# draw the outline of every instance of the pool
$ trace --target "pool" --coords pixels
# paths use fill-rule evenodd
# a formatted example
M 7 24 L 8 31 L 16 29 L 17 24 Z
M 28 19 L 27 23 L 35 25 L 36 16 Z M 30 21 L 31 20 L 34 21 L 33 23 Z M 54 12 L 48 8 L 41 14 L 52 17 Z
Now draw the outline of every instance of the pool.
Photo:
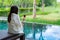
M 32 23 L 26 23 L 25 21 L 24 26 L 24 31 L 26 38 L 26 39 L 33 40 L 60 40 L 60 26 L 56 25 L 48 25 L 44 24 Z M 8 30 L 8 27 L 7 22 L 0 22 L 0 30 Z

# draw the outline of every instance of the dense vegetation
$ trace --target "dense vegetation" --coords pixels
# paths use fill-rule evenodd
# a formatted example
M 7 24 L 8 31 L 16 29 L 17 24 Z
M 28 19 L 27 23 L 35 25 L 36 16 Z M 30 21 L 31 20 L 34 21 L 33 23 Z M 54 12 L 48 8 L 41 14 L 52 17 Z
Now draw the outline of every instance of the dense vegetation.
M 10 7 L 12 5 L 16 5 L 20 7 L 32 7 L 33 5 L 33 0 L 0 0 L 0 7 Z M 50 6 L 56 4 L 56 0 L 44 0 L 44 3 L 46 6 Z M 36 4 L 37 6 L 42 5 L 42 0 L 36 0 Z
M 19 9 L 19 13 L 18 11 L 20 18 L 21 16 L 21 21 L 24 14 L 27 16 L 25 21 L 30 22 L 44 23 L 47 24 L 55 24 L 60 25 L 59 21 L 60 23 L 60 15 L 59 17 L 60 13 L 59 15 L 60 11 L 60 3 L 56 3 L 58 2 L 55 0 L 36 0 L 36 6 L 35 4 L 36 8 L 36 18 L 34 19 L 32 18 L 33 14 L 33 7 L 34 3 L 33 5 L 34 0 L 0 0 L 0 16 L 4 16 L 7 17 L 9 13 L 11 5 L 12 6 L 13 5 L 17 5 Z M 41 7 L 44 6 L 44 11 L 42 11 L 43 8 Z M 43 1 L 43 2 L 42 3 L 42 1 Z
M 33 7 L 33 1 L 35 0 L 0 0 L 0 16 L 7 16 L 10 10 L 10 7 L 13 5 L 17 5 L 19 8 L 19 12 L 21 13 L 30 12 L 32 15 Z M 47 0 L 43 0 L 46 7 L 47 6 L 51 6 L 55 5 L 56 0 L 49 0 L 51 1 Z M 42 6 L 42 0 L 36 0 L 36 8 L 38 12 L 38 9 L 41 13 L 42 10 L 40 10 L 41 7 L 39 6 Z M 48 13 L 48 12 L 47 11 L 47 13 Z M 37 14 L 38 14 L 38 13 L 37 12 Z

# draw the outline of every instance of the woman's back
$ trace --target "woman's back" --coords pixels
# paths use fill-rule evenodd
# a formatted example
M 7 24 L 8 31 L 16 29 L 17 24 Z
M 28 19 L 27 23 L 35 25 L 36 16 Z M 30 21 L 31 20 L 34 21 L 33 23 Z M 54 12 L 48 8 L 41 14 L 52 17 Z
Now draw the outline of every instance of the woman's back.
M 9 27 L 8 28 L 8 32 L 11 33 L 16 33 L 14 34 L 19 33 L 23 33 L 23 27 L 19 19 L 19 16 L 17 14 L 13 13 L 11 16 L 11 20 L 9 24 L 8 22 Z

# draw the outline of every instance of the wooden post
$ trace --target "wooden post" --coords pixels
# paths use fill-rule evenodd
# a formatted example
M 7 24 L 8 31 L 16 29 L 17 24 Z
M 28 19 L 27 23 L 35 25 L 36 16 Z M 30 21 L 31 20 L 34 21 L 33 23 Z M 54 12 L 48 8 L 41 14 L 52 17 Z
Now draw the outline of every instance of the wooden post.
M 25 34 L 21 36 L 20 39 L 21 40 L 25 40 Z

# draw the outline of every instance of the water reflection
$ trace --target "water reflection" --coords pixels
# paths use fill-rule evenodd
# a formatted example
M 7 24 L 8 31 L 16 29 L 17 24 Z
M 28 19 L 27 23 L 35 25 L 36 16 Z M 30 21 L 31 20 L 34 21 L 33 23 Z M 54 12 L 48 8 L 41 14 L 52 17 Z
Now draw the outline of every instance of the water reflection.
M 48 29 L 44 32 L 43 33 L 43 34 L 47 40 L 59 40 L 60 38 L 60 26 L 53 25 L 49 28 L 46 28 Z
M 24 31 L 26 35 L 26 38 L 37 40 L 60 40 L 60 26 L 52 25 L 45 25 L 33 23 L 25 23 L 24 26 Z

